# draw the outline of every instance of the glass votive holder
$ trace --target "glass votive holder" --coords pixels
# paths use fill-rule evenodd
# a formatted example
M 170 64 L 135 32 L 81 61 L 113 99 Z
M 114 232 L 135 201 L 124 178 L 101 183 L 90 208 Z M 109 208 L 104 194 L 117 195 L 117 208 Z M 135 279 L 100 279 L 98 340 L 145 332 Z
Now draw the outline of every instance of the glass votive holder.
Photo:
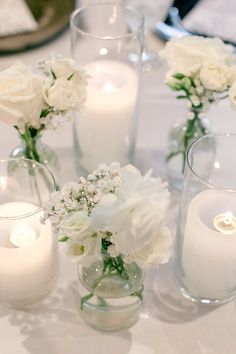
M 55 183 L 54 178 L 49 170 L 42 165 L 32 160 L 21 159 L 12 159 L 0 160 L 0 302 L 15 308 L 24 308 L 36 302 L 50 292 L 54 285 L 57 277 L 57 263 L 56 240 L 53 236 L 52 228 L 49 222 L 44 225 L 39 221 L 43 213 L 42 206 L 48 201 L 51 194 L 55 189 Z
M 236 294 L 236 157 L 234 153 L 236 146 L 236 135 L 224 134 L 207 135 L 194 142 L 188 151 L 185 170 L 184 183 L 176 244 L 176 251 L 174 263 L 174 276 L 177 284 L 184 296 L 196 302 L 208 304 L 218 304 L 230 301 Z
M 76 166 L 78 173 L 90 172 L 96 168 L 99 163 L 110 163 L 117 160 L 123 165 L 132 161 L 135 144 L 137 119 L 137 108 L 139 85 L 139 75 L 141 67 L 141 57 L 143 42 L 144 19 L 142 14 L 136 10 L 117 3 L 93 3 L 74 12 L 71 17 L 71 38 L 72 54 L 76 62 L 84 67 L 90 76 L 88 80 L 87 99 L 84 108 L 74 122 L 74 145 Z

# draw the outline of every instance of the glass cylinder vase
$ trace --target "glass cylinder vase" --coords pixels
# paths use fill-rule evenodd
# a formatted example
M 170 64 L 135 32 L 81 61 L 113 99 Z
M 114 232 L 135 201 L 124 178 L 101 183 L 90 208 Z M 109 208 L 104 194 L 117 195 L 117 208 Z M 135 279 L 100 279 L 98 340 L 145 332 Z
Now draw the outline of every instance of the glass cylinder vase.
M 229 135 L 207 135 L 194 142 L 188 151 L 185 170 L 184 183 L 176 245 L 176 253 L 174 265 L 174 273 L 177 284 L 184 296 L 194 301 L 202 303 L 223 303 L 231 300 L 236 294 L 236 177 L 236 156 L 232 153 L 236 147 L 236 135 Z
M 36 302 L 40 299 L 47 295 L 54 286 L 57 275 L 57 260 L 56 243 L 50 223 L 41 224 L 40 219 L 43 214 L 42 207 L 49 199 L 51 194 L 55 189 L 55 182 L 53 176 L 47 168 L 33 160 L 21 159 L 9 159 L 0 161 L 0 301 L 5 304 L 17 308 L 24 308 Z
M 115 331 L 128 328 L 135 324 L 138 320 L 142 304 L 143 277 L 144 279 L 143 271 L 134 263 L 128 264 L 124 264 L 123 275 L 116 270 L 108 272 L 108 274 L 104 275 L 104 261 L 99 261 L 94 263 L 89 267 L 79 267 L 78 272 L 79 280 L 78 284 L 79 298 L 78 297 L 81 316 L 86 322 L 95 328 L 106 331 Z
M 197 139 L 211 132 L 210 122 L 206 117 L 202 118 L 199 118 L 197 113 L 193 119 L 180 119 L 175 122 L 172 126 L 169 132 L 168 137 L 167 149 L 166 158 L 166 168 L 168 180 L 171 189 L 179 192 L 182 191 L 183 185 L 183 177 L 186 158 L 187 151 L 190 145 Z
M 88 80 L 87 99 L 84 109 L 74 121 L 74 143 L 76 167 L 79 174 L 90 172 L 96 168 L 99 163 L 110 163 L 117 160 L 123 165 L 132 161 L 135 143 L 136 131 L 137 106 L 143 37 L 144 18 L 141 13 L 133 9 L 125 7 L 121 4 L 109 3 L 95 3 L 75 11 L 71 18 L 71 36 L 72 54 L 77 63 L 83 65 L 90 76 Z

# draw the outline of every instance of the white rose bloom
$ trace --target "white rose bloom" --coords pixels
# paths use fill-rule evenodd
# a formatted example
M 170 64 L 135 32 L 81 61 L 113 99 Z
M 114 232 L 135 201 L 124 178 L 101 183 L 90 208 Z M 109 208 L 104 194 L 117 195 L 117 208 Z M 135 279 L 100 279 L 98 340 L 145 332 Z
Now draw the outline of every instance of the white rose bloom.
M 21 127 L 23 123 L 27 124 L 32 127 L 38 128 L 40 124 L 40 116 L 44 103 L 42 92 L 42 81 L 41 77 L 32 73 L 29 68 L 24 66 L 19 60 L 7 69 L 1 72 L 0 73 L 0 120 L 10 125 L 18 126 L 18 121 Z
M 81 210 L 81 211 L 74 212 L 64 217 L 62 222 L 60 224 L 59 229 L 59 236 L 67 236 L 75 239 L 78 241 L 85 240 L 83 239 L 88 238 L 95 233 L 95 229 L 92 226 L 91 219 L 87 214 L 85 211 Z
M 236 82 L 230 87 L 229 92 L 229 97 L 231 101 L 231 103 L 234 109 L 235 108 L 236 110 Z
M 230 67 L 230 74 L 229 85 L 233 85 L 236 81 L 236 65 L 234 65 Z
M 225 90 L 228 86 L 230 78 L 230 70 L 228 66 L 221 62 L 218 62 L 214 60 L 210 60 L 212 61 L 208 61 L 204 62 L 201 68 L 200 73 L 200 79 L 202 84 L 206 89 L 214 91 L 218 91 L 220 92 Z
M 155 238 L 151 242 L 135 253 L 136 252 L 131 252 L 128 257 L 128 263 L 132 262 L 136 262 L 138 266 L 143 269 L 147 269 L 151 267 L 156 267 L 161 264 L 167 263 L 169 261 L 170 255 L 171 238 L 170 231 L 166 226 L 158 231 Z M 126 261 L 126 258 L 123 260 Z
M 122 181 L 123 182 L 117 196 L 112 197 L 111 194 L 103 198 L 94 209 L 91 216 L 94 224 L 98 227 L 102 227 L 103 230 L 114 232 L 114 238 L 113 242 L 118 252 L 124 255 L 136 253 L 142 250 L 156 239 L 158 233 L 164 226 L 164 220 L 167 209 L 169 205 L 169 192 L 162 185 L 160 179 L 151 178 L 148 173 L 144 178 L 140 175 L 139 171 L 127 165 L 126 167 L 121 169 Z
M 226 64 L 230 63 L 232 60 L 233 47 L 229 45 L 224 44 L 224 42 L 218 38 L 206 38 L 198 36 L 187 36 L 180 39 L 168 41 L 164 49 L 161 53 L 161 56 L 166 59 L 171 70 L 176 73 L 182 73 L 188 76 L 190 76 L 198 72 L 201 66 L 205 60 L 213 60 L 220 61 Z
M 70 110 L 73 111 L 79 111 L 82 107 L 86 100 L 86 94 L 87 78 L 89 77 L 84 69 L 76 64 L 72 59 L 60 57 L 54 57 L 52 60 L 47 62 L 47 71 L 52 73 L 53 78 L 46 80 L 44 86 L 43 91 L 44 97 L 49 106 L 53 107 L 55 110 L 62 111 Z
M 79 111 L 83 105 L 86 99 L 86 93 L 85 89 L 81 87 L 77 87 L 74 81 L 63 78 L 58 78 L 52 84 L 51 80 L 46 80 L 44 83 L 43 92 L 44 98 L 48 105 L 54 108 L 54 110 L 63 111 L 71 110 L 72 111 Z
M 87 238 L 82 241 L 78 241 L 76 238 L 72 238 L 65 242 L 61 243 L 62 250 L 65 256 L 69 261 L 88 267 L 93 263 L 101 259 L 101 238 L 102 237 L 98 236 L 96 237 L 91 237 Z

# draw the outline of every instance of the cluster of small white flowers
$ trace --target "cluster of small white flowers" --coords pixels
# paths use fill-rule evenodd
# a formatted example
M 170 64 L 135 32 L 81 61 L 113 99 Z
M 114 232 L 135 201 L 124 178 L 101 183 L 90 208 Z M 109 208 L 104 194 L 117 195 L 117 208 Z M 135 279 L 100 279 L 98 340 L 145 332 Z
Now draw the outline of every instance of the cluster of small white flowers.
M 166 230 L 164 218 L 169 204 L 169 193 L 165 184 L 162 184 L 160 179 L 151 177 L 151 171 L 144 176 L 134 167 L 130 165 L 121 168 L 119 163 L 111 163 L 109 166 L 102 164 L 91 174 L 87 178 L 81 177 L 78 182 L 69 182 L 60 191 L 53 194 L 51 200 L 45 207 L 44 220 L 49 219 L 55 228 L 59 229 L 59 234 L 63 242 L 66 255 L 72 260 L 85 264 L 98 258 L 95 253 L 99 252 L 100 258 L 102 247 L 113 258 L 122 255 L 124 262 L 135 262 L 144 268 L 159 264 L 168 260 L 170 236 Z M 166 246 L 161 247 L 165 242 Z

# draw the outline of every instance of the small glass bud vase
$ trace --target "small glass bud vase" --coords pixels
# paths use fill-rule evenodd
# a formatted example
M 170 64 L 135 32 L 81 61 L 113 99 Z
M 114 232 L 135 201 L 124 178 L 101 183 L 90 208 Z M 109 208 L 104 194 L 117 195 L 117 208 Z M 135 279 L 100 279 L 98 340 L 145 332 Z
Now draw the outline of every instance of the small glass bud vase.
M 199 117 L 200 113 L 195 115 L 193 115 L 193 119 L 177 120 L 173 125 L 168 135 L 167 151 L 166 158 L 166 166 L 168 179 L 171 190 L 181 191 L 183 186 L 183 175 L 185 164 L 187 151 L 189 147 L 193 142 L 195 140 L 203 136 L 211 131 L 210 124 L 208 119 L 204 117 Z M 190 114 L 193 112 L 189 112 Z
M 181 203 L 179 222 L 176 241 L 176 249 L 173 267 L 174 277 L 177 285 L 184 296 L 193 301 L 205 304 L 222 304 L 236 297 L 236 278 L 235 274 L 236 268 L 236 155 L 232 153 L 236 146 L 236 134 L 209 134 L 195 141 L 188 150 L 184 178 L 184 185 Z
M 47 166 L 53 174 L 56 180 L 57 184 L 59 184 L 60 176 L 60 166 L 57 154 L 55 152 L 51 147 L 42 142 L 40 134 L 36 134 L 34 138 L 31 138 L 27 141 L 19 135 L 21 141 L 20 145 L 14 148 L 11 153 L 9 157 L 18 158 L 23 157 L 34 160 Z
M 79 278 L 78 287 L 80 304 L 79 305 L 82 318 L 94 328 L 105 331 L 116 331 L 126 329 L 134 325 L 138 319 L 142 304 L 142 295 L 144 274 L 142 270 L 138 267 L 136 263 L 126 264 L 124 262 L 122 273 L 117 270 L 109 271 L 105 271 L 105 265 L 104 261 L 99 261 L 94 263 L 89 267 L 78 267 L 78 274 Z

